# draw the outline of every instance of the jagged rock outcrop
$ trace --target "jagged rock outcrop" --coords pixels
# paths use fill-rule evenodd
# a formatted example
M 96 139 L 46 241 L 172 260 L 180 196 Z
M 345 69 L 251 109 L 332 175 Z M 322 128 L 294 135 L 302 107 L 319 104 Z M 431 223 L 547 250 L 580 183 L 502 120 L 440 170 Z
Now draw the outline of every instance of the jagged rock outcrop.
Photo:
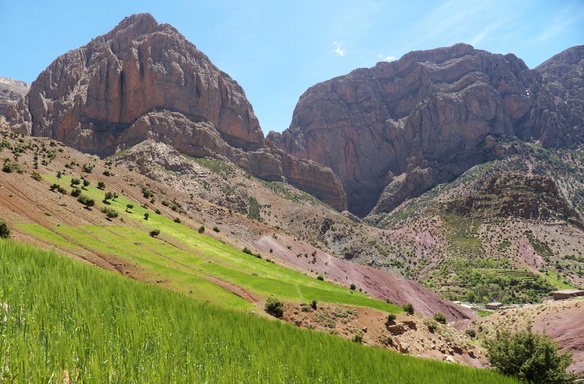
M 567 221 L 584 230 L 584 226 L 577 211 L 569 205 L 561 195 L 555 182 L 550 177 L 538 175 L 525 175 L 514 173 L 509 173 L 490 178 L 484 182 L 481 188 L 478 192 L 466 197 L 448 202 L 444 204 L 446 210 L 460 215 L 478 217 L 498 217 L 502 218 L 513 217 L 545 221 L 546 220 L 556 220 Z
M 8 108 L 9 104 L 18 100 L 22 97 L 29 91 L 30 85 L 23 81 L 13 79 L 0 76 L 0 115 L 5 115 Z
M 391 211 L 407 198 L 415 196 L 440 183 L 451 180 L 473 166 L 497 156 L 497 136 L 514 136 L 527 141 L 541 140 L 542 145 L 559 145 L 580 140 L 584 128 L 580 104 L 569 105 L 557 112 L 558 105 L 564 102 L 561 93 L 578 93 L 582 67 L 581 58 L 583 47 L 575 47 L 572 53 L 558 57 L 535 70 L 530 70 L 523 61 L 511 54 L 503 55 L 477 50 L 467 44 L 458 44 L 451 47 L 408 53 L 396 62 L 383 62 L 370 69 L 358 69 L 345 76 L 338 77 L 311 87 L 302 95 L 295 109 L 290 128 L 281 134 L 270 132 L 268 139 L 295 156 L 313 160 L 332 168 L 342 181 L 346 192 L 350 211 L 359 215 Z M 559 88 L 552 92 L 549 85 L 557 82 Z M 559 140 L 558 135 L 569 138 Z
M 138 14 L 126 18 L 110 32 L 94 39 L 87 45 L 60 56 L 34 81 L 27 96 L 7 111 L 8 119 L 14 129 L 31 135 L 51 137 L 79 150 L 105 157 L 149 139 L 169 144 L 181 152 L 193 156 L 224 156 L 258 177 L 268 180 L 280 180 L 285 177 L 288 182 L 312 194 L 340 210 L 346 209 L 346 198 L 340 181 L 330 169 L 311 161 L 297 159 L 272 146 L 267 145 L 252 107 L 239 84 L 217 68 L 207 57 L 170 25 L 160 24 L 149 14 Z

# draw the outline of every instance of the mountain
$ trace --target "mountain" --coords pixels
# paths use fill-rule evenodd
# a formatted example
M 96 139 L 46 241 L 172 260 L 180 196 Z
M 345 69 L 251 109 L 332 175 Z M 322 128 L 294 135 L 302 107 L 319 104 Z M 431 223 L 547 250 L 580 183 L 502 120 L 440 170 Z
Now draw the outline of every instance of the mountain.
M 226 158 L 264 180 L 286 180 L 316 196 L 339 210 L 346 209 L 346 199 L 340 182 L 331 170 L 314 162 L 294 158 L 265 142 L 259 123 L 241 87 L 225 73 L 221 71 L 201 52 L 170 25 L 160 24 L 149 14 L 138 14 L 126 18 L 107 34 L 99 36 L 86 45 L 60 56 L 34 81 L 27 96 L 7 111 L 8 120 L 15 130 L 31 135 L 50 137 L 82 151 L 103 157 L 112 155 L 150 138 L 169 144 L 185 154 L 198 157 L 210 156 Z
M 485 361 L 476 348 L 465 344 L 463 336 L 444 330 L 444 336 L 430 332 L 419 316 L 399 315 L 392 327 L 386 329 L 387 310 L 401 312 L 401 305 L 412 302 L 418 314 L 429 317 L 440 311 L 450 321 L 476 318 L 470 310 L 443 299 L 422 285 L 373 268 L 337 258 L 325 248 L 326 240 L 304 239 L 304 218 L 321 219 L 328 223 L 330 236 L 341 233 L 330 225 L 351 228 L 344 237 L 355 242 L 365 239 L 380 241 L 368 226 L 354 222 L 311 196 L 285 183 L 261 181 L 227 161 L 185 157 L 169 145 L 149 140 L 106 160 L 82 153 L 48 138 L 29 137 L 7 130 L 0 121 L 1 152 L 6 161 L 0 173 L 0 218 L 11 228 L 11 238 L 48 248 L 137 280 L 167 288 L 214 306 L 263 314 L 265 299 L 273 294 L 287 301 L 286 321 L 305 328 L 323 327 L 328 332 L 339 317 L 336 329 L 349 339 L 365 327 L 371 328 L 365 339 L 365 343 L 403 351 L 416 351 L 441 360 L 447 354 L 466 365 L 481 366 Z M 294 312 L 306 313 L 301 304 L 318 299 L 319 311 L 311 311 L 312 316 L 299 324 Z M 433 351 L 426 348 L 418 339 L 435 338 Z M 80 195 L 93 199 L 95 205 L 85 205 Z
M 574 47 L 552 58 L 534 70 L 530 70 L 523 61 L 512 54 L 502 55 L 475 49 L 468 44 L 457 44 L 451 47 L 411 52 L 394 62 L 382 62 L 370 69 L 357 69 L 350 73 L 313 86 L 302 95 L 295 109 L 290 127 L 281 134 L 270 131 L 267 137 L 279 147 L 296 156 L 313 160 L 332 168 L 341 179 L 347 195 L 349 210 L 360 216 L 392 211 L 403 202 L 443 182 L 451 181 L 473 166 L 502 156 L 498 138 L 514 137 L 526 142 L 538 142 L 545 147 L 581 144 L 584 133 L 582 94 L 584 89 L 581 75 L 584 67 L 584 46 Z
M 27 93 L 30 87 L 30 85 L 22 81 L 12 79 L 0 76 L 0 115 L 5 115 L 9 104 L 19 99 Z

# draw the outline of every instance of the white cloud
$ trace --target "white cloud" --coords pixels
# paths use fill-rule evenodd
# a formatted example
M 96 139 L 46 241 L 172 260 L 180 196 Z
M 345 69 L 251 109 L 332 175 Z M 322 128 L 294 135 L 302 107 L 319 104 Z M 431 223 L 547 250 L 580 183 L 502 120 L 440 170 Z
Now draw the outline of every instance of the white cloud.
M 345 56 L 346 53 L 345 50 L 342 49 L 341 44 L 340 45 L 337 41 L 333 42 L 334 48 L 335 46 L 334 52 L 338 54 L 338 55 L 342 57 Z
M 396 57 L 394 56 L 386 56 L 382 54 L 379 54 L 377 57 L 385 61 L 392 61 L 396 60 Z

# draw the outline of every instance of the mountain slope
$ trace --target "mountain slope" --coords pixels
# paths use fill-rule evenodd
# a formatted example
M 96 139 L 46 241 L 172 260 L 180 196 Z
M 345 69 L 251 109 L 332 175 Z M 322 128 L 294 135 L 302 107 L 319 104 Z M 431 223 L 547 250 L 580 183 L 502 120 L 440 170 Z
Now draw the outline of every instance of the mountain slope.
M 279 149 L 265 143 L 262 131 L 242 88 L 225 73 L 221 71 L 201 52 L 170 25 L 160 24 L 149 14 L 138 14 L 126 18 L 109 33 L 95 38 L 88 44 L 60 56 L 34 81 L 28 94 L 7 112 L 9 122 L 15 130 L 34 136 L 50 137 L 82 151 L 105 157 L 150 139 L 169 144 L 183 153 L 198 157 L 211 156 L 229 159 L 256 176 L 269 181 L 286 179 L 292 184 L 314 195 L 339 210 L 346 209 L 346 198 L 340 182 L 331 170 L 314 162 L 293 158 Z
M 581 92 L 582 54 L 584 47 L 575 47 L 565 54 L 561 54 L 534 70 L 529 70 L 523 62 L 512 54 L 503 55 L 477 50 L 470 45 L 458 44 L 451 47 L 408 53 L 395 62 L 383 62 L 370 69 L 358 69 L 345 76 L 338 77 L 313 86 L 302 95 L 296 107 L 290 127 L 281 134 L 270 132 L 268 139 L 295 156 L 313 160 L 332 168 L 342 181 L 348 198 L 350 211 L 360 216 L 390 211 L 409 198 L 416 196 L 438 184 L 452 180 L 474 165 L 497 158 L 500 154 L 497 137 L 512 136 L 525 141 L 540 141 L 543 146 L 572 145 L 580 142 L 584 131 Z

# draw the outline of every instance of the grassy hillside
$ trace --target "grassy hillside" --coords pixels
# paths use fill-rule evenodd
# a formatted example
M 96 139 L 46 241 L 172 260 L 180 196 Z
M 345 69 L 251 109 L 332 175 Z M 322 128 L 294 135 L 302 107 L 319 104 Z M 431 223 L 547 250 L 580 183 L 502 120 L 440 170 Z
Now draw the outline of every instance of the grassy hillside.
M 509 141 L 504 158 L 475 166 L 451 182 L 439 185 L 417 198 L 410 200 L 391 213 L 369 217 L 367 221 L 391 232 L 399 252 L 406 257 L 399 264 L 409 278 L 419 281 L 450 299 L 477 302 L 501 301 L 507 303 L 537 302 L 555 289 L 575 288 L 584 286 L 583 242 L 584 238 L 581 222 L 584 191 L 584 152 L 581 148 L 576 150 L 545 149 L 534 144 Z M 513 179 L 512 175 L 525 175 L 544 184 L 540 189 L 526 189 L 524 185 L 509 183 L 505 188 L 495 191 L 483 190 L 490 180 Z M 377 263 L 397 263 L 380 259 Z
M 394 313 L 400 313 L 402 308 L 369 297 L 364 294 L 282 267 L 259 255 L 244 252 L 186 226 L 174 219 L 166 217 L 122 196 L 103 202 L 108 191 L 96 188 L 89 185 L 82 190 L 82 194 L 96 201 L 100 208 L 92 207 L 95 215 L 101 215 L 98 210 L 104 208 L 116 212 L 118 216 L 109 220 L 110 225 L 85 225 L 69 226 L 60 224 L 47 229 L 39 224 L 23 223 L 15 225 L 18 230 L 45 242 L 71 252 L 82 250 L 115 258 L 121 263 L 131 263 L 144 280 L 156 282 L 199 299 L 227 308 L 256 309 L 254 305 L 240 296 L 249 295 L 253 301 L 263 304 L 267 297 L 274 295 L 283 300 L 296 302 L 317 300 L 317 301 L 368 307 Z M 47 185 L 57 184 L 68 187 L 75 177 L 46 175 Z M 71 196 L 65 196 L 80 209 L 86 209 Z M 160 231 L 159 235 L 151 236 L 153 230 Z
M 406 356 L 380 349 L 368 348 L 331 336 L 296 328 L 286 324 L 200 302 L 171 291 L 125 278 L 119 275 L 38 249 L 8 241 L 0 241 L 0 361 L 0 375 L 3 381 L 21 383 L 35 382 L 140 383 L 206 382 L 219 383 L 310 383 L 318 382 L 339 383 L 509 383 L 516 382 L 492 372 Z

